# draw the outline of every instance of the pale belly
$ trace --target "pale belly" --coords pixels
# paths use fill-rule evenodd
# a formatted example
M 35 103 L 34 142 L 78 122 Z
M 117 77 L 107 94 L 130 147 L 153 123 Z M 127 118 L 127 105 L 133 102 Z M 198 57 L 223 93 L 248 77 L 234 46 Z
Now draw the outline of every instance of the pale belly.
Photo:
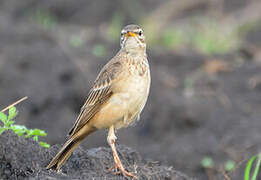
M 121 82 L 125 84 L 121 86 L 119 82 L 119 84 L 122 88 L 117 92 L 114 93 L 106 103 L 102 106 L 100 111 L 92 118 L 93 124 L 96 128 L 108 128 L 113 124 L 117 130 L 123 127 L 126 127 L 132 123 L 139 115 L 143 109 L 145 105 L 149 93 L 150 81 L 150 77 L 146 78 L 138 76 Z M 145 75 L 149 76 L 149 73 Z

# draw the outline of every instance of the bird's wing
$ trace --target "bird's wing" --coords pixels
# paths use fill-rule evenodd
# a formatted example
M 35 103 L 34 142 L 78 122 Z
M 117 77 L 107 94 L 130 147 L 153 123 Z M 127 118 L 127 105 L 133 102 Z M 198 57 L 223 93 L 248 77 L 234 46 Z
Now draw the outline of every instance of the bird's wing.
M 111 60 L 108 64 L 106 64 L 99 74 L 97 78 L 94 83 L 94 84 L 89 93 L 86 101 L 84 105 L 83 105 L 76 121 L 69 133 L 70 136 L 74 135 L 74 134 L 86 124 L 100 109 L 101 105 L 105 103 L 113 93 L 112 88 L 112 86 L 113 82 L 118 75 L 121 71 L 121 63 L 118 61 Z

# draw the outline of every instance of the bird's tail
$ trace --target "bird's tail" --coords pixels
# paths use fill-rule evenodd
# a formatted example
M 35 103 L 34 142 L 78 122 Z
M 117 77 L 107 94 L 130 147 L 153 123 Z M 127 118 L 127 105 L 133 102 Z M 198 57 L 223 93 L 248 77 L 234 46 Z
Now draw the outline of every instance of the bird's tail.
M 85 132 L 81 134 L 78 133 L 81 133 L 81 130 L 80 130 L 74 135 L 69 138 L 60 150 L 52 160 L 46 168 L 47 169 L 52 169 L 59 170 L 66 161 L 70 156 L 72 153 L 80 144 L 84 139 L 87 136 L 95 130 L 89 129 L 87 132 L 86 129 L 85 127 Z

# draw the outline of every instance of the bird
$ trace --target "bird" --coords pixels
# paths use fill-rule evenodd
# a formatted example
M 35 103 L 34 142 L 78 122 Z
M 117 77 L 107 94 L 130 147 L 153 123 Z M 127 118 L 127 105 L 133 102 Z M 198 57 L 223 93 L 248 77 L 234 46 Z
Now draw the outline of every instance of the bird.
M 46 169 L 54 169 L 59 171 L 63 165 L 74 151 L 86 137 L 97 130 L 104 129 L 108 129 L 107 141 L 111 148 L 114 161 L 114 165 L 108 170 L 116 172 L 114 174 L 121 174 L 126 177 L 138 178 L 132 173 L 127 171 L 122 164 L 117 152 L 115 144 L 117 138 L 115 132 L 118 130 L 129 126 L 140 119 L 140 115 L 147 101 L 150 89 L 151 80 L 149 63 L 148 62 L 146 50 L 145 36 L 143 30 L 138 25 L 130 24 L 121 29 L 120 49 L 116 55 L 102 68 L 90 90 L 84 105 L 81 107 L 80 112 L 73 126 L 69 132 L 68 139 L 56 155 L 47 166 Z

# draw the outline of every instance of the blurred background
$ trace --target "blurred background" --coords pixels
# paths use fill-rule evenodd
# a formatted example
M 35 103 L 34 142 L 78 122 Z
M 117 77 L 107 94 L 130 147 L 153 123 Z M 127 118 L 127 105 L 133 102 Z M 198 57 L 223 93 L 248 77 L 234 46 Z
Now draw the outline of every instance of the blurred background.
M 25 125 L 30 128 L 39 128 L 45 130 L 49 135 L 43 139 L 51 144 L 64 143 L 67 133 L 73 124 L 91 86 L 99 71 L 108 60 L 116 54 L 119 49 L 120 30 L 124 25 L 132 23 L 138 24 L 144 29 L 147 40 L 148 54 L 151 70 L 152 79 L 151 92 L 146 106 L 140 120 L 135 127 L 120 130 L 117 134 L 119 144 L 125 144 L 136 149 L 144 158 L 156 160 L 173 167 L 178 170 L 184 172 L 189 176 L 204 180 L 211 179 L 224 179 L 225 175 L 233 179 L 243 179 L 244 167 L 248 158 L 260 152 L 261 124 L 261 0 L 255 0 L 153 0 L 133 1 L 71 0 L 0 0 L 0 110 L 25 95 L 30 98 L 17 106 L 20 113 L 17 119 L 17 124 Z M 90 136 L 83 144 L 86 148 L 106 146 L 106 131 L 100 131 Z M 212 168 L 203 168 L 207 165 Z

